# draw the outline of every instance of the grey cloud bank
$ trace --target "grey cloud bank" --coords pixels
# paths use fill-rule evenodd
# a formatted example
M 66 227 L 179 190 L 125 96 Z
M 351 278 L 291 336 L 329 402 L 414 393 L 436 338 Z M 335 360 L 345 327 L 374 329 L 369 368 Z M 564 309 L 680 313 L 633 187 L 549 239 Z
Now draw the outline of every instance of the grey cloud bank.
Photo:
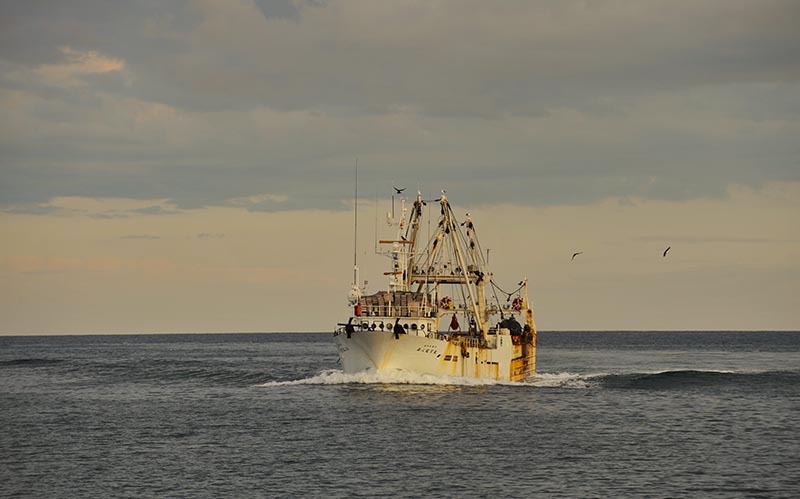
M 758 186 L 767 182 L 800 180 L 800 30 L 798 1 L 589 2 L 300 2 L 263 0 L 255 2 L 2 2 L 0 51 L 0 206 L 16 212 L 60 196 L 166 199 L 180 209 L 230 204 L 248 196 L 259 201 L 241 205 L 251 210 L 340 209 L 351 191 L 352 165 L 358 155 L 364 184 L 388 188 L 389 183 L 453 191 L 471 203 L 580 204 L 611 196 L 683 200 L 719 196 L 732 184 Z

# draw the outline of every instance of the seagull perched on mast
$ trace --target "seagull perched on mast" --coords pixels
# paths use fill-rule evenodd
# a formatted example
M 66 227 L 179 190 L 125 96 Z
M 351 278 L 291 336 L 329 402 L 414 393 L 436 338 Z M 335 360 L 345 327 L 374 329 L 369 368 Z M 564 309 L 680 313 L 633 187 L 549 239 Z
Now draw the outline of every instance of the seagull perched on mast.
M 668 246 L 664 251 L 662 255 L 662 257 L 666 257 L 667 256 L 667 252 L 671 249 L 671 246 Z
M 571 258 L 571 261 L 575 259 L 576 256 L 583 254 L 583 252 L 577 252 L 573 253 L 573 254 Z

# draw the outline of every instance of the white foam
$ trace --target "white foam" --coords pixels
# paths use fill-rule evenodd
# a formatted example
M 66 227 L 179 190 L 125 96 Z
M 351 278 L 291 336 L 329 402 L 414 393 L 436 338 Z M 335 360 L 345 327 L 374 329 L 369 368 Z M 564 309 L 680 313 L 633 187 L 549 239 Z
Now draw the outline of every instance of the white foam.
M 529 383 L 513 382 L 507 382 L 488 379 L 480 379 L 422 374 L 398 370 L 362 372 L 358 373 L 345 373 L 340 370 L 327 370 L 315 376 L 298 380 L 269 382 L 257 386 L 264 387 L 270 387 L 304 385 L 331 385 L 354 384 L 397 384 L 420 385 L 444 385 L 467 386 L 506 385 L 513 386 L 527 386 Z
M 561 372 L 557 373 L 537 373 L 534 378 L 530 379 L 527 383 L 536 387 L 554 387 L 577 388 L 589 388 L 593 384 L 588 380 L 598 375 L 591 375 L 566 372 Z

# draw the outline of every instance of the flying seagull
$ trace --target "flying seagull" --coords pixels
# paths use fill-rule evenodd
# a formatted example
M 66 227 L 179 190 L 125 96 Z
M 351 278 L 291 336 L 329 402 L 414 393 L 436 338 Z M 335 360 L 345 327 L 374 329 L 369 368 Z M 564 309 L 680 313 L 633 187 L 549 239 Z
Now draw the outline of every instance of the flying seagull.
M 401 193 L 407 189 L 405 188 L 399 188 L 392 186 L 393 188 L 397 193 L 398 194 L 403 194 Z
M 575 257 L 582 254 L 584 252 L 574 252 L 572 256 L 571 261 L 574 260 Z
M 667 247 L 664 251 L 662 255 L 662 257 L 666 257 L 667 256 L 667 252 L 671 249 L 671 246 Z

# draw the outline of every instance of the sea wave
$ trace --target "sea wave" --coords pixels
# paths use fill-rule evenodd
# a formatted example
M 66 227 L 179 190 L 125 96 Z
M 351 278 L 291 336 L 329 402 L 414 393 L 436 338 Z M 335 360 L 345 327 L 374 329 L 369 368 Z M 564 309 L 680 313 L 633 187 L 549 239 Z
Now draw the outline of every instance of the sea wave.
M 55 365 L 64 362 L 60 359 L 42 358 L 19 358 L 0 361 L 0 367 L 41 367 Z
M 767 386 L 772 388 L 795 385 L 800 381 L 800 371 L 745 371 L 723 370 L 665 370 L 664 371 L 638 372 L 588 373 L 581 374 L 568 372 L 552 373 L 539 373 L 528 382 L 534 386 L 548 388 L 590 388 L 658 390 L 669 389 L 685 389 L 707 387 L 720 387 L 733 386 L 742 388 Z
M 712 387 L 760 388 L 765 387 L 775 388 L 786 386 L 796 385 L 800 380 L 800 371 L 741 371 L 719 370 L 667 370 L 667 371 L 644 373 L 627 373 L 599 376 L 595 379 L 606 388 L 625 389 L 678 389 Z
M 544 388 L 588 389 L 595 388 L 618 389 L 685 389 L 695 387 L 732 385 L 738 387 L 757 386 L 776 386 L 797 385 L 800 380 L 800 371 L 761 371 L 697 370 L 672 370 L 648 372 L 610 373 L 539 372 L 534 377 L 518 382 L 511 382 L 488 379 L 479 379 L 421 374 L 398 370 L 374 372 L 346 373 L 340 370 L 327 370 L 307 378 L 292 380 L 273 381 L 257 385 L 261 387 L 271 387 L 313 385 L 382 384 L 474 386 L 502 386 Z

